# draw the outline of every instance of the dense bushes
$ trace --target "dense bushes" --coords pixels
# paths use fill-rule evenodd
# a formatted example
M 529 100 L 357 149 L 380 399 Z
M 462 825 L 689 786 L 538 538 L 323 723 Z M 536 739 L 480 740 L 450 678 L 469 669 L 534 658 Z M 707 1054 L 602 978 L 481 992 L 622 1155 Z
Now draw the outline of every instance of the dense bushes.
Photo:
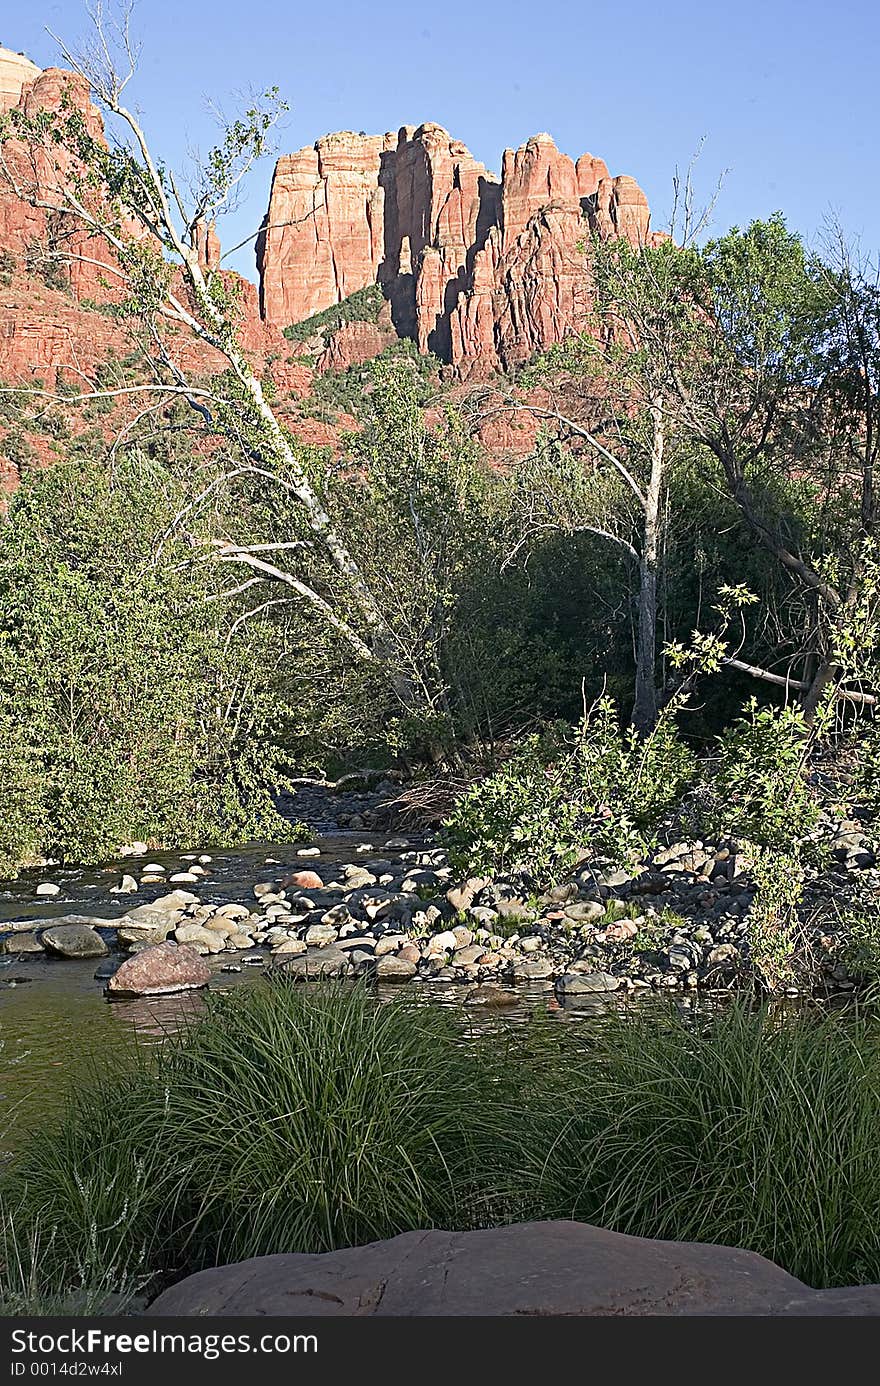
M 2 1197 L 7 1237 L 6 1300 L 13 1313 L 28 1289 L 56 1302 L 71 1290 L 93 1301 L 97 1287 L 119 1290 L 228 1259 L 285 1251 L 318 1251 L 428 1226 L 462 1228 L 530 1218 L 573 1217 L 630 1233 L 740 1245 L 771 1257 L 816 1286 L 880 1279 L 880 1146 L 877 1140 L 880 1044 L 876 1023 L 856 1018 L 786 1018 L 744 1008 L 687 1018 L 666 1007 L 609 1016 L 601 1024 L 574 1026 L 545 1021 L 465 1035 L 454 1012 L 417 1003 L 409 994 L 382 1006 L 363 989 L 280 983 L 209 997 L 206 1013 L 187 1034 L 144 1057 L 139 1067 L 77 1097 L 60 1125 L 37 1132 L 3 1175 Z M 31 1246 L 40 1248 L 39 1265 L 28 1262 Z
M 466 871 L 521 874 L 537 886 L 550 884 L 579 860 L 599 854 L 620 862 L 641 854 L 665 815 L 680 798 L 695 772 L 696 761 L 677 733 L 671 708 L 663 715 L 651 735 L 641 739 L 632 729 L 622 730 L 616 705 L 609 697 L 601 697 L 585 717 L 574 736 L 562 735 L 556 746 L 535 736 L 494 774 L 476 784 L 464 794 L 444 826 L 443 835 L 453 864 Z
M 234 639 L 235 609 L 218 600 L 197 550 L 164 531 L 182 499 L 180 488 L 165 470 L 136 454 L 109 464 L 76 458 L 29 476 L 13 500 L 0 544 L 0 781 L 5 809 L 0 827 L 0 873 L 5 874 L 38 851 L 67 860 L 95 861 L 133 837 L 176 845 L 271 835 L 278 827 L 271 793 L 284 774 L 277 736 L 284 708 L 270 679 L 271 631 L 255 622 Z
M 316 335 L 322 335 L 326 341 L 331 334 L 345 323 L 354 321 L 375 322 L 385 301 L 381 287 L 374 283 L 353 293 L 339 303 L 331 306 L 295 324 L 290 325 L 283 329 L 284 336 L 295 343 L 301 343 Z
M 799 841 L 816 825 L 820 810 L 816 793 L 809 783 L 808 730 L 797 707 L 760 707 L 753 698 L 742 715 L 719 737 L 719 757 L 711 772 L 709 823 L 714 830 L 767 847 L 781 847 Z

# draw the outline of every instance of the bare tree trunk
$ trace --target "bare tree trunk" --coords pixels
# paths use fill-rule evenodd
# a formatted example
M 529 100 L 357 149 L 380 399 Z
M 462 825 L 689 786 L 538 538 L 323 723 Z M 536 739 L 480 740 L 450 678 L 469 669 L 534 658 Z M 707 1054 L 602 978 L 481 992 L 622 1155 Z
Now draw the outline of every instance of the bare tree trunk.
M 811 681 L 804 694 L 802 705 L 804 721 L 809 726 L 813 725 L 822 697 L 829 684 L 837 677 L 837 670 L 835 664 L 823 660 L 819 665 Z
M 656 677 L 657 572 L 660 536 L 660 505 L 664 466 L 664 430 L 662 401 L 657 399 L 652 402 L 653 435 L 650 480 L 644 500 L 644 518 L 642 550 L 640 560 L 640 580 L 634 704 L 631 722 L 638 732 L 645 735 L 655 728 L 658 712 L 658 697 Z

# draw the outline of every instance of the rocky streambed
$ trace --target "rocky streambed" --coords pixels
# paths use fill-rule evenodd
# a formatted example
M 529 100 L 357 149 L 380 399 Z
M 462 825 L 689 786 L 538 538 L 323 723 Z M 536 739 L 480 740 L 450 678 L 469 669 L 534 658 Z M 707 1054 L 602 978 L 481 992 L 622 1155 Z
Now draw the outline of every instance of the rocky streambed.
M 201 989 L 244 986 L 258 977 L 367 979 L 382 998 L 407 983 L 437 1001 L 466 1005 L 476 1024 L 525 1019 L 535 1008 L 564 1020 L 600 1016 L 620 1004 L 665 996 L 680 1006 L 711 1005 L 755 982 L 749 956 L 748 916 L 754 893 L 749 861 L 730 844 L 672 841 L 629 871 L 590 861 L 549 892 L 530 895 L 516 879 L 460 878 L 434 839 L 376 831 L 387 822 L 388 791 L 332 795 L 311 788 L 294 803 L 294 817 L 310 819 L 314 843 L 264 844 L 237 851 L 157 853 L 131 843 L 126 855 L 90 871 L 44 866 L 0 886 L 0 1143 L 15 1146 L 17 1126 L 45 1116 L 95 1063 L 127 1048 L 133 1038 L 157 1041 L 200 1008 Z M 874 846 L 855 820 L 828 824 L 826 862 L 810 886 L 790 993 L 840 997 L 852 990 L 841 928 L 834 927 L 835 904 L 854 888 L 872 898 L 880 889 Z
M 750 983 L 748 914 L 754 892 L 748 860 L 730 847 L 683 841 L 667 845 L 630 870 L 612 870 L 592 861 L 547 893 L 529 894 L 516 879 L 477 877 L 460 879 L 437 843 L 393 837 L 378 841 L 334 841 L 238 855 L 235 885 L 228 879 L 230 855 L 193 854 L 159 860 L 137 843 L 115 883 L 89 884 L 95 908 L 66 907 L 64 878 L 33 883 L 27 911 L 1 921 L 0 944 L 10 983 L 31 959 L 92 960 L 95 978 L 111 999 L 163 994 L 203 986 L 216 974 L 271 969 L 293 979 L 369 977 L 383 984 L 418 982 L 431 987 L 463 986 L 468 1004 L 515 1005 L 518 985 L 536 986 L 563 1001 L 653 990 L 729 990 Z M 789 993 L 852 989 L 827 905 L 859 875 L 878 885 L 873 849 L 855 825 L 844 823 L 836 835 L 833 862 L 814 885 L 815 923 L 803 925 Z

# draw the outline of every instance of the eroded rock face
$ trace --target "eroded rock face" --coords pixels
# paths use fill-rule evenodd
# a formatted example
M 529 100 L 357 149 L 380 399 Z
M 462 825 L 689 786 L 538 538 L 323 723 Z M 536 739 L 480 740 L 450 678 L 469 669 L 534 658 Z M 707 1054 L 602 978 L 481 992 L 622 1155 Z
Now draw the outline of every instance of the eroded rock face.
M 34 81 L 40 74 L 41 70 L 23 54 L 15 52 L 0 46 L 0 111 L 9 110 L 18 104 L 24 87 Z
M 162 1293 L 145 1312 L 158 1315 L 399 1316 L 502 1316 L 524 1314 L 604 1316 L 748 1315 L 753 1316 L 851 1316 L 880 1314 L 880 1285 L 815 1291 L 755 1253 L 705 1244 L 658 1241 L 627 1236 L 576 1222 L 554 1221 L 463 1233 L 414 1231 L 372 1245 L 317 1255 L 274 1255 L 197 1273 Z
M 115 285 L 113 253 L 101 236 L 89 237 L 73 213 L 31 205 L 35 201 L 63 207 L 65 191 L 75 173 L 73 160 L 60 145 L 30 151 L 24 142 L 11 137 L 4 141 L 3 156 L 15 185 L 0 177 L 0 249 L 3 259 L 0 287 L 0 374 L 6 382 L 29 382 L 35 375 L 51 389 L 61 372 L 70 371 L 78 382 L 113 354 L 124 358 L 132 349 L 126 328 L 95 309 L 120 295 Z M 17 109 L 31 116 L 43 111 L 64 115 L 71 107 L 80 112 L 91 137 L 104 140 L 103 122 L 83 78 L 59 68 L 40 69 L 20 55 L 0 47 L 0 112 Z M 222 271 L 238 297 L 239 341 L 262 375 L 268 357 L 276 387 L 297 394 L 306 392 L 312 373 L 300 364 L 290 364 L 286 340 L 260 316 L 257 286 L 228 271 Z M 177 342 L 177 356 L 185 370 L 208 374 L 226 366 L 220 354 L 190 338 Z M 204 271 L 219 272 L 220 244 L 213 224 L 198 223 L 194 245 Z M 123 234 L 134 237 L 143 234 L 138 223 L 123 216 Z M 101 200 L 100 188 L 79 195 Z
M 587 323 L 591 299 L 590 263 L 584 246 L 591 232 L 644 245 L 652 239 L 647 198 L 632 177 L 611 177 L 604 162 L 587 153 L 576 164 L 544 133 L 505 153 L 500 181 L 436 123 L 377 137 L 340 132 L 277 162 L 266 228 L 258 245 L 262 312 L 267 322 L 281 326 L 303 320 L 375 282 L 384 287 L 396 331 L 451 363 L 459 376 L 482 375 L 519 363 Z

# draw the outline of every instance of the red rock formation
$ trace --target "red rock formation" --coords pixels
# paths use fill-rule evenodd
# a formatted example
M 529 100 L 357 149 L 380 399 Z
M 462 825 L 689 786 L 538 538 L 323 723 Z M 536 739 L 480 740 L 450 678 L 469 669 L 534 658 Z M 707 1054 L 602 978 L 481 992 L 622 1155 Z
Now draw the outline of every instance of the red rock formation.
M 384 239 L 384 191 L 381 181 L 381 161 L 388 137 L 367 138 L 344 132 L 322 138 L 316 145 L 279 159 L 274 173 L 267 216 L 257 249 L 264 267 L 261 277 L 261 301 L 265 320 L 280 327 L 303 320 L 376 280 Z
M 73 214 L 36 208 L 0 179 L 0 252 L 5 252 L 5 285 L 0 284 L 0 376 L 10 381 L 26 380 L 36 375 L 52 386 L 59 371 L 88 376 L 110 353 L 123 357 L 132 348 L 123 326 L 94 311 L 94 305 L 108 303 L 116 296 L 113 255 L 102 238 L 86 236 Z M 18 109 L 29 115 L 44 110 L 57 113 L 72 106 L 83 114 L 89 134 L 103 141 L 103 123 L 84 81 L 73 73 L 53 68 L 42 71 L 20 55 L 0 47 L 0 111 Z M 281 389 L 305 394 L 312 374 L 302 363 L 290 363 L 290 347 L 277 328 L 262 320 L 256 286 L 231 272 L 223 271 L 238 296 L 241 344 L 262 369 L 270 357 L 273 377 Z M 60 147 L 51 153 L 31 150 L 22 141 L 6 139 L 3 157 L 24 192 L 61 205 L 66 183 L 74 174 L 73 163 Z M 178 342 L 179 354 L 187 369 L 211 374 L 225 367 L 221 355 L 182 334 Z M 204 270 L 219 271 L 220 244 L 213 225 L 200 224 L 196 230 L 196 248 Z M 133 222 L 129 232 L 139 234 Z
M 42 71 L 23 54 L 0 47 L 0 112 L 9 110 L 17 106 L 21 97 L 23 88 L 33 82 Z
M 384 329 L 376 323 L 352 321 L 345 324 L 330 336 L 326 346 L 318 357 L 315 368 L 319 375 L 330 371 L 339 372 L 347 369 L 353 365 L 362 363 L 375 358 L 396 335 L 388 328 Z
M 653 243 L 646 198 L 632 178 L 611 178 L 604 162 L 587 154 L 574 163 L 544 134 L 505 154 L 500 181 L 439 125 L 430 123 L 377 137 L 340 133 L 278 161 L 269 208 L 257 248 L 261 279 L 259 298 L 256 286 L 220 268 L 220 246 L 213 225 L 197 227 L 196 246 L 203 269 L 222 274 L 239 294 L 239 338 L 257 369 L 271 375 L 281 396 L 308 396 L 313 372 L 279 330 L 378 282 L 389 300 L 377 323 L 348 322 L 325 340 L 303 344 L 319 371 L 340 370 L 368 359 L 401 334 L 450 363 L 459 381 L 515 365 L 585 324 L 591 305 L 591 268 L 583 247 L 590 233 Z M 111 254 L 101 240 L 88 238 L 69 214 L 38 211 L 0 184 L 0 252 L 7 252 L 0 277 L 0 378 L 12 382 L 87 380 L 108 357 L 124 358 L 132 348 L 125 325 L 96 309 L 115 297 Z M 74 101 L 95 138 L 103 138 L 102 122 L 81 79 L 58 69 L 41 70 L 21 56 L 0 48 L 0 110 L 59 110 L 63 100 Z M 7 140 L 3 153 L 22 181 L 49 193 L 60 189 L 70 166 Z M 174 349 L 185 370 L 207 375 L 225 368 L 225 359 L 181 330 Z M 490 445 L 504 452 L 526 450 L 533 426 L 519 419 L 512 428 L 489 422 Z M 333 445 L 334 428 L 294 413 L 289 424 L 305 441 Z M 53 252 L 72 252 L 76 258 L 60 277 Z
M 519 363 L 586 324 L 591 302 L 591 265 L 582 245 L 593 231 L 604 238 L 623 236 L 634 244 L 651 243 L 648 201 L 630 177 L 611 178 L 604 162 L 587 153 L 576 163 L 559 152 L 548 134 L 537 135 L 517 150 L 505 150 L 500 182 L 437 124 L 400 129 L 395 146 L 393 136 L 370 137 L 343 132 L 278 161 L 265 231 L 258 248 L 264 318 L 280 326 L 303 320 L 375 281 L 384 287 L 397 331 L 451 363 L 459 376 L 483 375 Z

